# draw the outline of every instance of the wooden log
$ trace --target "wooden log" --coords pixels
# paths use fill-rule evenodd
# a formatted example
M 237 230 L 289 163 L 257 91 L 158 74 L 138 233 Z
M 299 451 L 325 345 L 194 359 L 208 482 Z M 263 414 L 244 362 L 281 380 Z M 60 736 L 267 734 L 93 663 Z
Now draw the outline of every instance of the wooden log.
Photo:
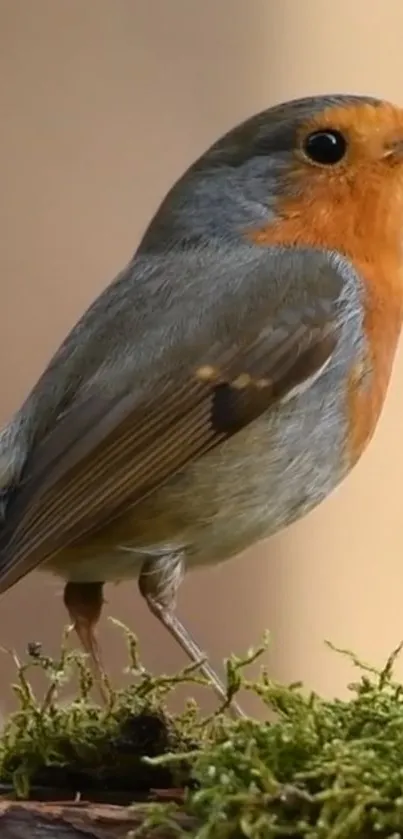
M 53 839 L 127 839 L 128 833 L 141 825 L 144 818 L 144 811 L 106 804 L 93 804 L 86 802 L 20 802 L 2 800 L 0 804 L 0 839 Z M 177 819 L 182 828 L 190 830 L 193 823 L 191 819 L 179 813 Z M 166 839 L 161 828 L 152 833 L 153 838 Z

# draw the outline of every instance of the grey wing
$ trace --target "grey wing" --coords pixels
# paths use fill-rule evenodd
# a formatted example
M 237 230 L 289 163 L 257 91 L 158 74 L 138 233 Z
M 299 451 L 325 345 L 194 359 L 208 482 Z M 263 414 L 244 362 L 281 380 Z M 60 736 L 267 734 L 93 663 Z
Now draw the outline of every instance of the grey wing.
M 101 367 L 61 415 L 28 459 L 21 482 L 8 509 L 5 526 L 0 539 L 0 591 L 4 591 L 40 563 L 77 540 L 99 530 L 129 506 L 137 504 L 185 466 L 245 427 L 300 383 L 305 382 L 321 369 L 335 349 L 338 337 L 336 314 L 342 286 L 341 274 L 325 253 L 297 250 L 273 252 L 258 260 L 248 260 L 242 267 L 242 282 L 232 277 L 219 274 L 220 290 L 215 302 L 199 299 L 194 287 L 186 294 L 172 297 L 165 311 L 159 309 L 142 339 L 132 342 L 131 352 L 115 355 L 112 366 Z M 198 267 L 198 281 L 212 287 L 214 263 Z M 191 287 L 192 270 L 184 273 Z

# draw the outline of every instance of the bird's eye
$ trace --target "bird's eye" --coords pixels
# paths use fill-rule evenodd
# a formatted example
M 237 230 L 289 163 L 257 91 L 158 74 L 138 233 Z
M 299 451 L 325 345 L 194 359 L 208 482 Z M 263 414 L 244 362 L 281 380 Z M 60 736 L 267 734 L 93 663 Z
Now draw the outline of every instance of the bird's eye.
M 305 155 L 316 164 L 327 166 L 331 166 L 340 162 L 346 154 L 347 148 L 347 141 L 341 132 L 332 129 L 326 130 L 322 129 L 313 132 L 308 135 L 304 141 L 303 148 Z

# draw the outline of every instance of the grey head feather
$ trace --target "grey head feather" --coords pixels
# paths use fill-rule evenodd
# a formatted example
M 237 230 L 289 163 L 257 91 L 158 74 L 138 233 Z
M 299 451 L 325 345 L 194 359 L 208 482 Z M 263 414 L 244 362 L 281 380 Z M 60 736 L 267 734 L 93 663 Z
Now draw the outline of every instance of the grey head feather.
M 379 106 L 382 102 L 377 98 L 354 95 L 335 94 L 294 100 L 265 110 L 247 119 L 224 135 L 193 163 L 167 194 L 144 236 L 140 246 L 141 252 L 155 252 L 170 247 L 203 245 L 207 235 L 210 241 L 216 238 L 230 240 L 238 237 L 238 228 L 245 228 L 251 223 L 270 220 L 278 195 L 283 189 L 283 175 L 288 171 L 292 153 L 295 148 L 298 129 L 312 116 L 330 107 L 364 104 Z

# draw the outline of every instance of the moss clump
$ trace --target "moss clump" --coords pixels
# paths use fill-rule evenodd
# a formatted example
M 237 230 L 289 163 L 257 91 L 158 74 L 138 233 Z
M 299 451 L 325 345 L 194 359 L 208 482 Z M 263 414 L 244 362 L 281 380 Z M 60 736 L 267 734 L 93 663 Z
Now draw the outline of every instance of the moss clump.
M 0 790 L 4 793 L 9 785 L 19 798 L 37 797 L 52 798 L 71 797 L 76 790 L 91 800 L 112 801 L 116 803 L 131 803 L 149 791 L 151 787 L 162 788 L 185 782 L 189 774 L 180 760 L 175 767 L 153 766 L 144 762 L 143 758 L 192 749 L 196 745 L 191 733 L 197 717 L 197 708 L 190 702 L 182 715 L 171 717 L 165 707 L 167 696 L 178 683 L 206 683 L 198 674 L 195 665 L 186 668 L 175 676 L 154 678 L 143 667 L 139 659 L 136 637 L 122 625 L 127 640 L 129 660 L 127 670 L 133 678 L 132 683 L 122 690 L 114 690 L 106 683 L 109 700 L 106 707 L 100 707 L 91 700 L 93 678 L 82 652 L 67 650 L 68 631 L 64 637 L 60 657 L 56 661 L 42 653 L 40 644 L 29 644 L 26 661 L 21 663 L 13 652 L 18 679 L 13 687 L 19 701 L 19 708 L 9 719 L 0 735 Z M 40 668 L 46 675 L 50 683 L 44 698 L 38 699 L 31 688 L 29 674 L 35 668 Z M 58 703 L 59 690 L 74 674 L 78 675 L 79 687 L 77 696 L 68 706 Z
M 153 678 L 140 666 L 135 637 L 126 629 L 133 684 L 121 691 L 110 690 L 110 705 L 104 710 L 90 702 L 91 678 L 81 654 L 67 652 L 65 645 L 57 663 L 33 649 L 27 665 L 17 661 L 19 709 L 8 721 L 0 741 L 0 782 L 12 782 L 20 796 L 28 796 L 30 784 L 54 783 L 59 774 L 71 793 L 96 785 L 107 800 L 107 790 L 125 788 L 131 801 L 135 800 L 140 789 L 183 786 L 184 802 L 180 808 L 195 825 L 192 835 L 198 839 L 270 839 L 276 837 L 305 837 L 309 839 L 347 839 L 377 837 L 400 837 L 403 833 L 403 686 L 393 680 L 393 667 L 400 648 L 393 653 L 381 671 L 360 663 L 350 652 L 343 651 L 361 671 L 358 681 L 350 686 L 351 696 L 348 700 L 328 700 L 303 692 L 300 685 L 283 686 L 270 679 L 265 668 L 254 683 L 244 677 L 243 668 L 266 648 L 266 643 L 242 659 L 233 656 L 227 663 L 228 700 L 241 686 L 257 694 L 267 709 L 270 723 L 249 719 L 233 721 L 222 711 L 204 720 L 193 703 L 179 716 L 170 716 L 165 709 L 166 695 L 179 683 L 187 681 L 205 683 L 193 666 L 174 677 Z M 162 825 L 173 835 L 184 832 L 175 820 L 179 804 L 148 804 L 141 833 Z M 57 704 L 56 691 L 74 666 L 80 674 L 80 688 L 78 698 L 65 709 Z M 40 703 L 36 700 L 29 685 L 27 668 L 41 666 L 50 678 L 48 694 Z
M 246 836 L 250 839 L 269 839 L 276 837 L 305 837 L 309 839 L 352 839 L 356 837 L 400 837 L 403 833 L 403 687 L 393 681 L 393 664 L 400 651 L 400 646 L 380 671 L 360 663 L 353 654 L 343 650 L 361 670 L 361 679 L 350 687 L 352 697 L 347 701 L 335 700 L 327 701 L 314 694 L 304 695 L 299 684 L 285 687 L 271 680 L 264 669 L 257 683 L 244 682 L 243 686 L 258 694 L 268 709 L 276 715 L 276 721 L 264 723 L 250 719 L 235 722 L 217 719 L 213 736 L 191 755 L 187 755 L 195 787 L 186 793 L 184 811 L 200 825 L 192 834 L 199 839 L 223 839 Z M 175 806 L 152 805 L 142 831 L 161 823 L 175 834 L 182 831 L 174 823 Z M 156 761 L 174 764 L 181 757 L 173 755 Z

